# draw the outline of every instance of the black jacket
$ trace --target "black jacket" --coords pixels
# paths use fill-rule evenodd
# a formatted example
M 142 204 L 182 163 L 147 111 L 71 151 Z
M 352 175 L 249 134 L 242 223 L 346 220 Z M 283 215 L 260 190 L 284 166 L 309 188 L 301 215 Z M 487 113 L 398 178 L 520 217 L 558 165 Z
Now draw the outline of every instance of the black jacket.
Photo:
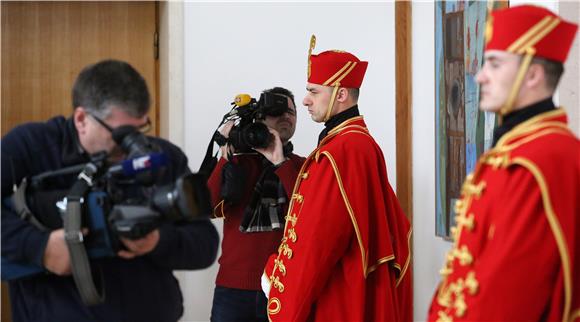
M 183 313 L 182 296 L 178 283 L 171 271 L 177 269 L 198 269 L 210 266 L 215 260 L 219 239 L 216 229 L 208 219 L 184 224 L 166 224 L 160 227 L 160 241 L 151 253 L 130 260 L 114 257 L 92 260 L 94 270 L 101 271 L 104 278 L 105 304 L 89 307 L 83 305 L 72 277 L 60 277 L 49 273 L 45 273 L 9 282 L 13 321 L 104 321 L 108 322 L 153 321 L 177 321 Z M 82 151 L 78 142 L 78 136 L 71 118 L 56 117 L 44 123 L 30 123 L 19 126 L 8 133 L 1 141 L 1 190 L 3 199 L 11 195 L 13 184 L 19 184 L 22 178 L 90 161 L 88 155 Z M 1 257 L 10 261 L 42 266 L 42 259 L 49 234 L 22 220 L 3 206 L 1 216 Z M 181 174 L 189 172 L 186 156 L 178 147 L 162 139 L 151 138 L 170 159 L 163 179 L 171 183 Z M 75 175 L 57 177 L 51 185 L 64 189 L 70 187 L 75 180 Z

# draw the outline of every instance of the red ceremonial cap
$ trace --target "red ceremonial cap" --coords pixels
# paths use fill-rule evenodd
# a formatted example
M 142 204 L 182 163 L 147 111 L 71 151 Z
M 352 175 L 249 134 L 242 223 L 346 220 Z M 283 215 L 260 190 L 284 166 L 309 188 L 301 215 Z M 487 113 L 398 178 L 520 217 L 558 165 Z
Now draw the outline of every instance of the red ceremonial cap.
M 337 50 L 329 50 L 316 55 L 309 54 L 309 59 L 308 82 L 325 86 L 336 86 L 348 88 L 360 88 L 369 62 L 360 61 L 357 57 L 350 53 Z M 310 51 L 314 48 L 315 38 L 311 42 L 311 46 Z
M 499 50 L 522 55 L 530 51 L 533 56 L 563 63 L 566 59 L 575 36 L 578 26 L 565 21 L 547 9 L 531 5 L 523 5 L 494 11 L 488 19 L 486 30 L 486 50 Z

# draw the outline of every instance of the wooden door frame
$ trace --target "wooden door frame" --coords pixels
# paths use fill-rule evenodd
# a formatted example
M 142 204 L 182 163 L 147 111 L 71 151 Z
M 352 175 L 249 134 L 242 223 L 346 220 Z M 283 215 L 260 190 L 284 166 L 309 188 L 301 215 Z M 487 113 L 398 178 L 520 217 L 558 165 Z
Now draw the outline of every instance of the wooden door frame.
M 402 208 L 410 221 L 413 222 L 413 195 L 412 172 L 412 56 L 412 25 L 411 2 L 403 1 L 397 1 L 395 4 L 395 46 L 396 50 L 395 59 L 396 99 L 396 167 L 397 171 L 396 182 L 396 189 L 398 198 Z
M 395 1 L 395 71 L 396 93 L 396 190 L 398 199 L 402 208 L 413 227 L 413 193 L 412 168 L 413 162 L 412 147 L 412 3 L 409 1 Z M 410 272 L 414 271 L 412 269 L 414 261 L 412 255 L 413 238 L 409 242 L 411 247 L 410 254 L 411 258 L 410 265 Z M 411 274 L 411 285 L 413 285 L 413 275 Z M 413 317 L 413 312 L 411 312 L 411 321 Z
M 184 127 L 184 46 L 183 42 L 184 26 L 183 15 L 184 7 L 183 2 L 170 2 L 158 2 L 158 14 L 159 54 L 158 63 L 159 67 L 158 71 L 159 79 L 158 87 L 159 93 L 159 135 L 180 147 L 184 147 L 185 140 Z

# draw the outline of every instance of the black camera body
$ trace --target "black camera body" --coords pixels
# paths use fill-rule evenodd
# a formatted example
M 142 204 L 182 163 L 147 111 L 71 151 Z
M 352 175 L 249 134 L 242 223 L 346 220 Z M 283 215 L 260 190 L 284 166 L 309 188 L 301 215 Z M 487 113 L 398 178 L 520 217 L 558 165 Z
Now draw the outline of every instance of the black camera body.
M 244 94 L 238 95 L 233 103 L 234 109 L 223 118 L 234 115 L 238 117 L 239 121 L 230 131 L 228 141 L 237 153 L 251 152 L 253 148 L 266 148 L 271 142 L 273 138 L 266 125 L 260 121 L 265 119 L 268 116 L 279 116 L 284 114 L 288 109 L 288 98 L 282 95 L 273 93 L 262 93 L 258 101 Z
M 69 215 L 67 211 L 67 203 L 76 184 L 82 180 L 87 168 L 94 169 L 94 175 L 88 179 L 91 183 L 82 197 L 81 218 L 82 227 L 88 228 L 89 233 L 83 240 L 90 258 L 113 256 L 122 248 L 119 237 L 134 239 L 141 238 L 164 223 L 202 219 L 208 218 L 211 213 L 210 195 L 204 175 L 191 173 L 180 176 L 174 181 L 164 180 L 164 173 L 167 169 L 167 156 L 144 135 L 131 126 L 117 128 L 113 132 L 113 138 L 126 153 L 128 157 L 119 163 L 111 165 L 107 163 L 107 154 L 103 152 L 92 156 L 91 162 L 41 174 L 24 180 L 7 203 L 18 214 L 43 230 L 51 230 L 63 227 L 64 217 Z M 2 258 L 2 280 L 9 280 L 34 274 L 44 271 L 39 267 L 7 262 Z M 78 178 L 73 187 L 55 187 L 54 183 L 67 176 L 73 176 Z

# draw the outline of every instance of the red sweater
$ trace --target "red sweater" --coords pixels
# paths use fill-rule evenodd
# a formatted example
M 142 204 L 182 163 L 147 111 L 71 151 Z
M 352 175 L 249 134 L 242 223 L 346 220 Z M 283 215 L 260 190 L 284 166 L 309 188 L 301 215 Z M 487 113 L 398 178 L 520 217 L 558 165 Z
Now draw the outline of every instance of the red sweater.
M 228 162 L 223 158 L 219 161 L 208 182 L 212 197 L 212 202 L 214 206 L 214 218 L 224 217 L 222 249 L 221 255 L 218 261 L 220 266 L 216 281 L 216 285 L 224 287 L 249 290 L 261 290 L 260 280 L 264 267 L 269 255 L 276 251 L 284 232 L 280 229 L 270 232 L 242 233 L 239 229 L 245 209 L 251 198 L 257 180 L 262 171 L 262 156 L 250 154 L 235 157 L 232 161 L 244 168 L 247 174 L 242 201 L 237 205 L 229 206 L 223 204 L 220 195 L 222 167 Z M 289 160 L 283 163 L 275 172 L 280 179 L 287 194 L 291 193 L 298 173 L 305 158 L 292 154 Z

